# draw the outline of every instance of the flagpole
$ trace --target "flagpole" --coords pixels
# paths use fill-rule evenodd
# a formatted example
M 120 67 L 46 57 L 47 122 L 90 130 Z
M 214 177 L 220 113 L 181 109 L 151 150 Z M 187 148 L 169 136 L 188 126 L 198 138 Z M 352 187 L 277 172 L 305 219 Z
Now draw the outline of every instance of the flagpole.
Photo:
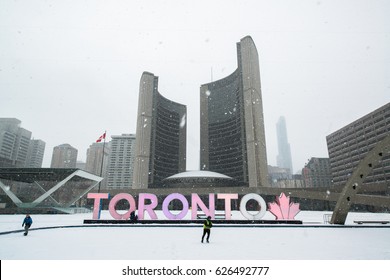
M 100 177 L 102 177 L 103 166 L 104 160 L 105 149 L 106 135 L 106 130 L 103 135 L 104 135 L 103 149 L 102 154 L 101 168 L 100 171 Z M 101 182 L 100 180 L 98 187 L 98 193 L 100 193 Z

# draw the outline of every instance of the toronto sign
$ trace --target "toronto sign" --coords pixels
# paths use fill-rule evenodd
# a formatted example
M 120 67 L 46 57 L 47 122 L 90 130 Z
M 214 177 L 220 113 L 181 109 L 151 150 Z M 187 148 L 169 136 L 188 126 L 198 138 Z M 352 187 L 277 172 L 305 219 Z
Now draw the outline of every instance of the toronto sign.
M 159 219 L 155 210 L 159 203 L 158 198 L 155 194 L 147 193 L 140 193 L 138 199 L 138 206 L 132 194 L 126 193 L 120 193 L 111 198 L 109 193 L 89 193 L 87 197 L 94 200 L 93 213 L 93 219 L 100 219 L 102 204 L 102 200 L 110 199 L 108 209 L 111 216 L 116 220 L 125 220 L 129 219 L 132 212 L 138 210 L 138 220 L 144 220 L 146 212 L 153 221 Z M 198 207 L 207 216 L 215 217 L 215 199 L 224 200 L 224 212 L 226 221 L 231 219 L 231 202 L 238 199 L 238 193 L 227 193 L 209 194 L 208 207 L 201 199 L 197 193 L 191 193 L 191 206 L 185 196 L 179 193 L 173 193 L 166 196 L 162 202 L 162 212 L 168 220 L 182 220 L 191 210 L 191 220 L 197 219 L 198 211 Z M 250 193 L 243 196 L 240 201 L 239 210 L 243 217 L 249 220 L 259 220 L 263 218 L 267 210 L 267 206 L 265 200 L 258 194 L 254 193 Z M 290 199 L 283 193 L 278 197 L 276 197 L 276 201 L 268 204 L 269 211 L 275 216 L 277 220 L 293 220 L 295 216 L 299 211 L 299 203 L 290 203 Z M 119 213 L 116 209 L 117 203 L 122 200 L 126 200 L 129 205 L 129 209 L 123 213 Z M 169 208 L 170 203 L 175 200 L 181 201 L 182 209 L 173 213 Z M 248 211 L 246 206 L 251 199 L 258 203 L 260 211 Z

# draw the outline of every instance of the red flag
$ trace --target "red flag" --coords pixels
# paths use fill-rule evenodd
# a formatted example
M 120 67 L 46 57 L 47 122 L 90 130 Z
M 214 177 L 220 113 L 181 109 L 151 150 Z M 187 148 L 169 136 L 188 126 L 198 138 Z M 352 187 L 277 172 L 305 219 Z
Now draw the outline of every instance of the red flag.
M 100 136 L 96 141 L 96 142 L 100 142 L 104 139 L 106 139 L 106 132 Z

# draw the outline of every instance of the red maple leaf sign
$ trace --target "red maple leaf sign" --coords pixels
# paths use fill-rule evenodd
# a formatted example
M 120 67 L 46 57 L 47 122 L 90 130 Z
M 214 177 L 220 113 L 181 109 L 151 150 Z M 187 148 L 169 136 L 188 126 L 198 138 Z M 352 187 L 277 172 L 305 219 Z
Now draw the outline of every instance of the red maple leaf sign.
M 288 197 L 283 193 L 278 197 L 276 197 L 276 202 L 268 203 L 269 210 L 276 218 L 276 220 L 294 220 L 295 217 L 300 211 L 299 207 L 299 203 L 295 203 L 291 202 L 290 204 L 290 197 Z

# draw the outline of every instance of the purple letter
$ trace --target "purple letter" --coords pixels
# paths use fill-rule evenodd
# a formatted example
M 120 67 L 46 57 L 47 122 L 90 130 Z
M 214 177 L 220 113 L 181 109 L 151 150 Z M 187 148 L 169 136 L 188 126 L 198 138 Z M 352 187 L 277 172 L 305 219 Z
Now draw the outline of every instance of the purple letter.
M 130 213 L 136 210 L 135 204 L 136 205 L 134 198 L 133 197 L 133 196 L 127 193 L 122 193 L 115 195 L 112 199 L 109 204 L 109 212 L 114 219 L 118 220 L 125 219 L 125 220 L 129 219 L 130 215 Z M 123 199 L 124 199 L 128 201 L 130 206 L 129 210 L 124 214 L 119 214 L 116 210 L 116 204 Z
M 189 207 L 189 205 L 187 200 L 182 194 L 176 193 L 174 193 L 169 195 L 164 199 L 162 207 L 164 215 L 169 219 L 172 220 L 180 220 L 187 215 Z M 179 214 L 175 215 L 170 212 L 168 208 L 170 202 L 175 199 L 177 199 L 181 201 L 183 206 L 183 209 Z
M 238 195 L 237 193 L 235 194 L 217 194 L 217 198 L 220 199 L 225 199 L 225 219 L 227 220 L 231 220 L 231 200 L 234 199 L 238 199 Z
M 104 199 L 108 199 L 109 197 L 109 193 L 88 193 L 87 198 L 90 199 L 94 199 L 93 215 L 93 219 L 100 219 L 101 207 L 101 200 Z
M 156 195 L 152 194 L 142 193 L 139 194 L 138 209 L 138 215 L 140 220 L 143 220 L 144 218 L 144 211 L 147 211 L 152 220 L 157 219 L 157 216 L 153 209 L 157 206 L 158 202 Z M 151 204 L 147 205 L 145 205 L 145 199 L 147 199 L 151 200 Z
M 198 195 L 198 194 L 193 193 L 191 196 L 191 202 L 192 210 L 191 219 L 195 220 L 197 217 L 198 206 L 199 206 L 206 216 L 211 216 L 213 220 L 215 216 L 215 198 L 214 194 L 209 194 L 209 209 L 208 209 Z

